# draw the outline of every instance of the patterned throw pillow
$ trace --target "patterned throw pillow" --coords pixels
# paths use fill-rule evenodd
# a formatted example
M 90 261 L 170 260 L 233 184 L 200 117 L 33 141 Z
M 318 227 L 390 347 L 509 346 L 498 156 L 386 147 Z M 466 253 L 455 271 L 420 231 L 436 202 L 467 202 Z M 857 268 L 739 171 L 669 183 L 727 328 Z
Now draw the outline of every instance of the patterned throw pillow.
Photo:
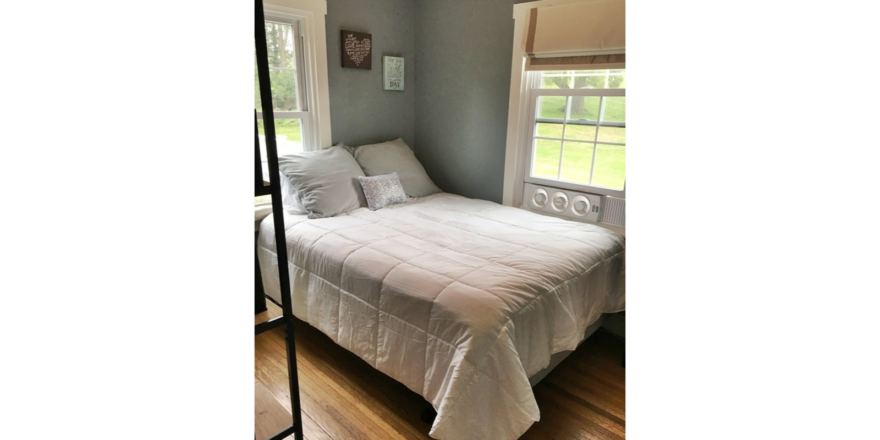
M 368 177 L 359 176 L 358 179 L 363 189 L 364 195 L 367 201 L 369 209 L 374 211 L 390 205 L 398 204 L 407 202 L 407 197 L 401 184 L 397 172 L 388 174 Z

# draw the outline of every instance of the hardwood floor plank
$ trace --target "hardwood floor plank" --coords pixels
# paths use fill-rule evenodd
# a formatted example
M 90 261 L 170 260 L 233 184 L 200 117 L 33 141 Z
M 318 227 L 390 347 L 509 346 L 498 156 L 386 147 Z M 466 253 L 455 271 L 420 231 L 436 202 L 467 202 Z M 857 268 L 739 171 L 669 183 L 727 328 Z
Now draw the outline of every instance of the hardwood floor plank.
M 336 392 L 333 398 L 335 402 L 352 402 L 358 411 L 352 412 L 353 417 L 359 420 L 361 430 L 371 431 L 376 438 L 401 439 L 428 439 L 427 430 L 421 435 L 412 432 L 412 427 L 407 428 L 400 420 L 393 417 L 390 412 L 382 411 L 382 406 L 370 405 L 370 409 L 361 401 L 371 396 L 365 391 L 358 392 L 348 381 L 341 381 L 337 378 L 330 377 L 326 371 L 330 369 L 325 364 L 317 365 L 311 361 L 321 358 L 317 356 L 309 356 L 310 352 L 305 344 L 301 342 L 298 345 L 298 364 L 300 371 L 300 378 L 303 379 L 303 374 L 307 374 L 311 378 L 318 378 L 323 385 L 331 388 Z M 276 333 L 276 337 L 262 339 L 266 344 L 271 344 L 271 348 L 278 357 L 278 367 L 286 369 L 283 358 L 285 353 L 282 329 L 276 329 L 266 333 L 269 334 Z M 351 406 L 341 404 L 337 406 Z M 355 374 L 349 376 L 356 377 L 356 371 Z
M 291 413 L 280 405 L 273 394 L 263 385 L 259 381 L 255 381 L 255 434 L 257 439 L 265 439 L 291 424 L 292 420 Z
M 310 383 L 304 383 L 302 374 L 300 374 L 300 402 L 302 406 L 302 412 L 308 416 L 323 431 L 332 439 L 355 438 L 366 438 L 364 434 L 354 428 L 331 406 L 325 405 L 322 401 L 320 390 L 315 391 Z M 287 396 L 287 388 L 286 359 L 269 347 L 266 340 L 261 340 L 261 335 L 257 339 L 255 346 L 256 356 L 265 363 L 270 363 L 272 366 L 264 366 L 265 370 L 276 371 L 283 367 L 283 374 L 269 376 L 268 380 L 281 384 L 285 396 Z M 289 397 L 285 397 L 286 406 L 289 410 L 290 402 Z M 277 330 L 273 330 L 263 335 L 275 334 Z
M 571 390 L 586 400 L 594 401 L 613 410 L 617 408 L 623 408 L 625 404 L 625 390 L 615 390 L 603 384 L 601 380 L 597 380 L 589 370 L 576 369 L 574 365 L 567 365 L 571 368 L 564 368 L 555 373 L 559 373 L 552 376 L 548 375 L 548 382 Z
M 356 402 L 363 402 L 362 407 L 368 407 L 372 418 L 379 423 L 387 424 L 389 429 L 393 430 L 407 439 L 420 440 L 431 439 L 427 434 L 430 428 L 427 424 L 420 430 L 414 429 L 414 422 L 420 422 L 420 411 L 428 405 L 420 396 L 376 370 L 355 355 L 346 352 L 346 359 L 326 355 L 313 344 L 316 335 L 309 335 L 305 343 L 297 346 L 303 348 L 305 355 L 313 364 L 315 369 L 321 372 L 323 378 L 329 385 L 343 390 Z M 333 344 L 328 337 L 325 343 Z M 343 350 L 336 350 L 337 354 Z
M 579 423 L 585 429 L 590 431 L 600 438 L 625 438 L 625 421 L 613 415 L 591 403 L 578 398 L 565 390 L 548 384 L 549 385 L 536 390 L 536 397 L 541 396 L 545 408 L 554 408 Z
M 402 438 L 396 431 L 385 429 L 386 427 L 371 420 L 368 411 L 364 413 L 363 408 L 352 408 L 353 398 L 328 384 L 326 380 L 322 380 L 322 374 L 311 365 L 306 356 L 298 356 L 297 362 L 300 373 L 300 384 L 302 389 L 306 381 L 309 390 L 313 390 L 319 401 L 328 401 L 334 410 L 340 414 L 350 426 L 349 431 L 358 438 L 378 438 L 397 439 Z M 279 358 L 284 356 L 283 339 L 283 332 L 280 328 L 271 332 L 277 332 L 278 338 L 273 342 L 277 342 L 269 350 L 275 350 Z

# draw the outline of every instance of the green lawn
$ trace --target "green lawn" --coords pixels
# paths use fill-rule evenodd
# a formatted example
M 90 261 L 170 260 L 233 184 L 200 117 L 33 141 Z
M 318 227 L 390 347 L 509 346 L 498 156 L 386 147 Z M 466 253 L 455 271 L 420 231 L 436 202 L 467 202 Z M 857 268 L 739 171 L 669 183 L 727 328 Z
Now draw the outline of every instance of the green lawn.
M 557 179 L 557 172 L 559 165 L 560 151 L 562 151 L 562 164 L 559 178 L 575 183 L 590 184 L 590 173 L 594 144 L 590 143 L 565 142 L 564 148 L 560 149 L 562 141 L 538 139 L 535 153 L 534 176 L 552 179 Z M 625 178 L 625 146 L 598 144 L 596 153 L 595 168 L 595 174 L 592 185 L 615 189 L 623 189 Z
M 554 140 L 537 139 L 533 169 L 533 176 L 554 179 L 560 179 L 576 183 L 589 184 L 594 145 L 597 145 L 595 164 L 592 185 L 622 190 L 625 179 L 625 146 L 594 144 L 593 141 L 625 144 L 625 127 L 604 127 L 573 125 L 565 125 L 561 123 L 537 123 L 537 135 L 542 137 L 563 138 L 567 140 L 589 141 L 589 143 Z M 564 119 L 566 97 L 542 96 L 539 105 L 539 118 Z M 625 97 L 606 97 L 606 105 L 603 121 L 625 122 Z M 599 97 L 584 97 L 584 111 L 576 112 L 572 111 L 571 119 L 585 119 L 596 120 L 599 113 Z M 560 169 L 560 152 L 562 160 Z
M 276 136 L 287 136 L 288 141 L 302 142 L 301 128 L 299 119 L 284 119 L 275 121 L 276 132 Z M 264 125 L 262 120 L 258 120 L 258 130 L 260 134 L 265 134 L 264 129 Z

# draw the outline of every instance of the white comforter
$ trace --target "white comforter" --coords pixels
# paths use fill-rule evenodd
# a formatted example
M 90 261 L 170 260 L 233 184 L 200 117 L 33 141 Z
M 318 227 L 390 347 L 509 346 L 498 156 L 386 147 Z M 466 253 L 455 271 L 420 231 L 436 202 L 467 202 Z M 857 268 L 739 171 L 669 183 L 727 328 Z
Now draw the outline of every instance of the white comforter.
M 305 216 L 285 215 L 294 314 L 383 372 L 425 397 L 438 413 L 429 435 L 439 439 L 514 439 L 523 434 L 540 415 L 528 378 L 548 365 L 552 353 L 576 348 L 588 326 L 604 313 L 624 310 L 624 241 L 620 236 L 600 227 L 548 217 L 492 203 L 443 193 L 372 211 L 362 208 L 334 218 L 308 220 Z M 280 301 L 273 223 L 271 215 L 261 223 L 259 254 L 266 293 Z

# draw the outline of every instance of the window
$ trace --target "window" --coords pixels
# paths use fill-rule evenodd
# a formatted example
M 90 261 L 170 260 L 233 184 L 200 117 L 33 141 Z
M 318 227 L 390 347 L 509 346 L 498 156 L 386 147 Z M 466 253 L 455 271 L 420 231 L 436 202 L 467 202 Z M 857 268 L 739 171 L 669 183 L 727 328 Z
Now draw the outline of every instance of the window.
M 310 142 L 304 142 L 309 138 L 310 118 L 305 87 L 305 72 L 301 67 L 304 62 L 302 56 L 302 41 L 299 21 L 278 19 L 266 15 L 266 34 L 273 108 L 275 120 L 276 143 L 279 155 L 305 151 L 304 145 L 314 145 Z M 255 86 L 255 107 L 257 111 L 258 122 L 263 158 L 265 163 L 265 144 L 261 97 L 259 91 L 259 81 L 255 62 L 254 68 Z
M 524 180 L 532 183 L 565 186 L 572 189 L 619 197 L 625 194 L 625 69 L 608 69 L 606 70 L 546 71 L 529 72 L 530 96 L 530 135 L 524 140 L 529 147 L 527 170 Z
M 303 82 L 305 72 L 297 67 L 303 65 L 300 26 L 299 21 L 273 18 L 267 15 L 265 19 L 267 49 L 277 150 L 279 156 L 305 151 L 303 139 L 308 135 L 309 119 Z M 264 179 L 268 177 L 268 165 L 259 78 L 255 58 L 254 69 L 254 85 L 255 107 L 257 111 L 257 125 L 261 151 Z M 271 195 L 255 196 L 255 206 L 271 204 Z
M 502 204 L 519 207 L 525 199 L 524 191 L 527 184 L 551 187 L 625 199 L 625 127 L 625 0 L 538 0 L 513 5 L 514 30 Z
M 271 4 L 264 4 L 273 110 L 279 156 L 295 152 L 317 150 L 331 145 L 331 124 L 330 117 L 325 18 L 327 12 L 325 0 L 276 0 Z M 262 146 L 263 178 L 268 182 L 269 178 L 262 115 L 262 106 L 256 69 L 256 57 L 254 57 L 254 91 L 258 130 Z M 268 203 L 270 196 L 256 197 L 255 204 Z

